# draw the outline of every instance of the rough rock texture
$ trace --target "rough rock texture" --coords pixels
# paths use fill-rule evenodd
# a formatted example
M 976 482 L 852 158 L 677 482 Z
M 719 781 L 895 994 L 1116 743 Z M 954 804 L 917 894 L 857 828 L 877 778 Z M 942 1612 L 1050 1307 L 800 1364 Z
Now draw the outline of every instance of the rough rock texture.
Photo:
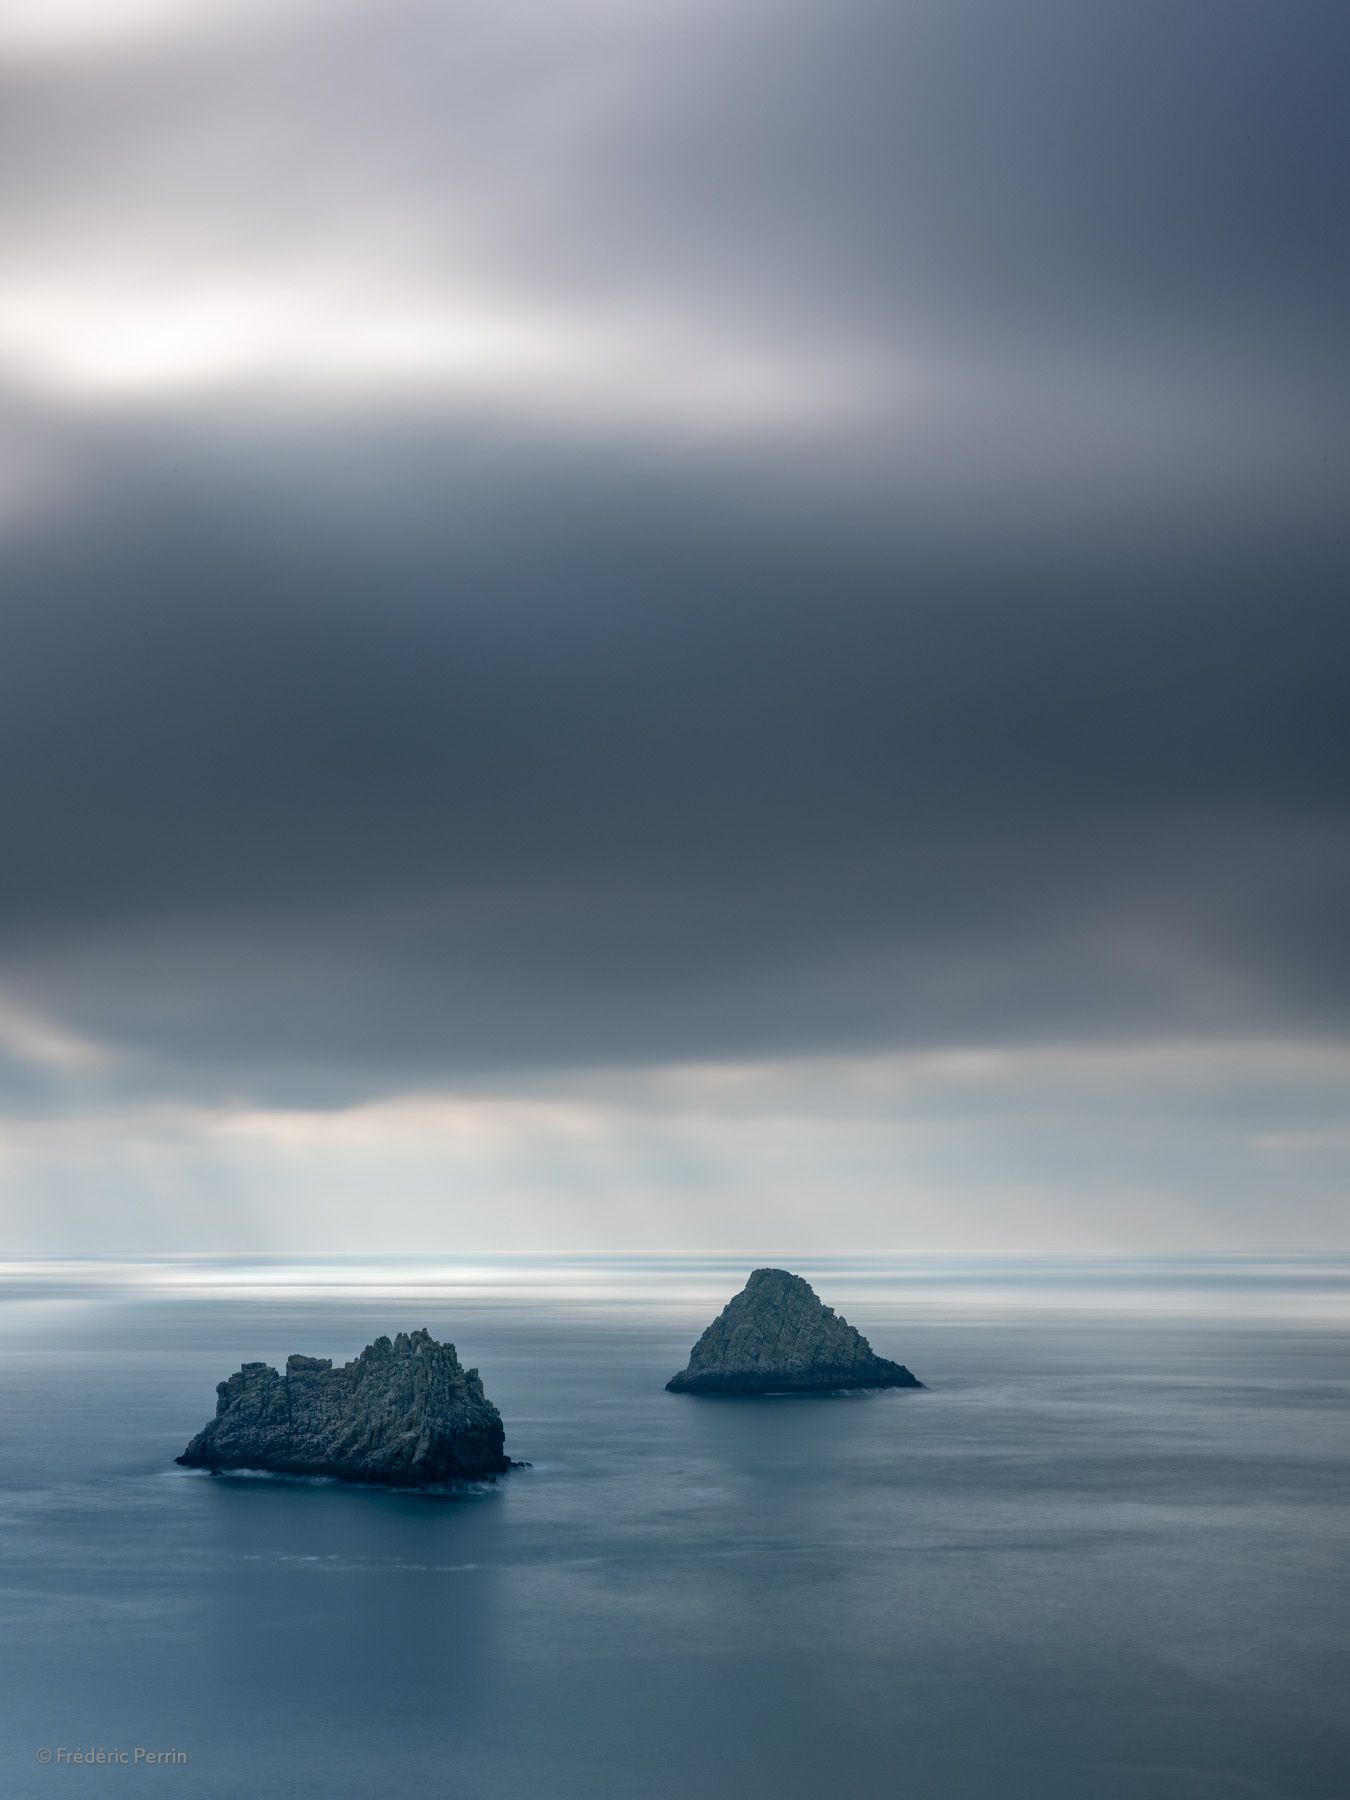
M 284 1378 L 265 1363 L 249 1363 L 217 1386 L 217 1415 L 176 1460 L 181 1465 L 212 1469 L 250 1469 L 411 1486 L 492 1476 L 508 1469 L 501 1415 L 486 1398 L 476 1369 L 463 1370 L 453 1345 L 437 1343 L 424 1329 L 394 1338 L 380 1337 L 351 1362 L 334 1370 L 331 1360 L 292 1354 Z
M 777 1393 L 859 1388 L 922 1386 L 907 1368 L 874 1355 L 866 1339 L 821 1301 L 806 1281 L 784 1270 L 765 1268 L 753 1271 L 744 1289 L 734 1297 L 694 1346 L 688 1367 L 666 1384 L 669 1391 L 696 1393 Z

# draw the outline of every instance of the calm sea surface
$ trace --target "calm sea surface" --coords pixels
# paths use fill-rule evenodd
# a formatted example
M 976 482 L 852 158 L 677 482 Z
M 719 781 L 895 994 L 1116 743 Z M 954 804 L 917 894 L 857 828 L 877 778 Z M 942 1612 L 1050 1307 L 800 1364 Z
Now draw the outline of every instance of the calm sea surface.
M 1314 1260 L 1137 1263 L 829 1262 L 792 1261 L 885 1355 L 908 1362 L 930 1389 L 824 1399 L 712 1400 L 663 1393 L 700 1329 L 749 1272 L 748 1262 L 8 1263 L 0 1267 L 0 1796 L 167 1794 L 229 1800 L 429 1794 L 475 1800 L 722 1800 L 723 1796 L 865 1800 L 1345 1800 L 1350 1786 L 1350 1267 Z M 346 1360 L 377 1334 L 422 1325 L 455 1342 L 505 1416 L 509 1453 L 533 1463 L 492 1489 L 454 1499 L 177 1470 L 171 1460 L 214 1409 L 214 1384 L 244 1361 L 304 1352 Z M 187 1757 L 157 1766 L 40 1764 L 37 1753 L 140 1748 Z

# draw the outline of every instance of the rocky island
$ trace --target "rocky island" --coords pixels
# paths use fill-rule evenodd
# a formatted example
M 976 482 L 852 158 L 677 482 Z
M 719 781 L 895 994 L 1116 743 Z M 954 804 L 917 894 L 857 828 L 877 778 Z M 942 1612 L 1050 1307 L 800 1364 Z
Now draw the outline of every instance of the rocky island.
M 865 1338 L 819 1299 L 806 1280 L 780 1269 L 762 1268 L 752 1273 L 744 1289 L 730 1301 L 694 1346 L 687 1368 L 666 1383 L 668 1391 L 701 1394 L 776 1394 L 862 1388 L 920 1388 L 924 1385 L 904 1366 L 876 1356 Z
M 284 1377 L 266 1363 L 248 1363 L 217 1386 L 217 1414 L 175 1461 L 186 1467 L 332 1476 L 347 1480 L 403 1486 L 422 1486 L 494 1476 L 508 1470 L 501 1415 L 486 1397 L 477 1369 L 463 1369 L 452 1344 L 437 1343 L 425 1329 L 377 1339 L 348 1364 L 334 1369 L 331 1359 L 291 1355 Z

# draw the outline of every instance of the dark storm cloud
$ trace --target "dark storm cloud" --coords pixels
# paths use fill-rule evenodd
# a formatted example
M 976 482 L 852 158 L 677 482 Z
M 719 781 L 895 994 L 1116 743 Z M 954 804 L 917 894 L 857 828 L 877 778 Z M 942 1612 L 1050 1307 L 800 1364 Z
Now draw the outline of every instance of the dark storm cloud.
M 448 468 L 383 505 L 294 507 L 162 468 L 145 494 L 119 476 L 63 546 L 44 533 L 21 558 L 5 619 L 1 718 L 11 864 L 0 916 L 17 991 L 111 1041 L 166 1048 L 311 1091 L 316 1065 L 351 1065 L 332 1090 L 504 1062 L 652 1057 L 1154 1029 L 1319 1030 L 1344 1022 L 1335 897 L 1345 894 L 1345 618 L 1326 549 L 1243 539 L 1182 556 L 1113 545 L 1110 562 L 923 535 L 911 520 L 837 542 L 830 523 L 785 516 L 772 534 L 699 486 L 603 463 L 566 479 L 515 456 L 509 478 Z
M 347 8 L 125 50 L 10 65 L 8 200 L 21 305 L 0 309 L 0 360 L 35 497 L 15 503 L 0 616 L 0 749 L 7 870 L 0 902 L 0 986 L 27 1009 L 122 1050 L 121 1079 L 148 1089 L 327 1101 L 505 1067 L 1000 1041 L 1342 1033 L 1346 1023 L 1346 553 L 1335 504 L 1346 258 L 1337 191 L 1348 145 L 1336 77 L 1348 34 L 1340 8 L 914 6 L 674 8 Z M 364 349 L 361 272 L 380 275 L 379 311 L 494 296 L 557 352 L 568 373 L 538 418 L 508 365 L 466 394 L 431 355 L 425 380 L 350 391 L 333 370 Z M 231 298 L 215 336 L 145 394 L 117 333 L 216 288 Z M 809 400 L 780 431 L 731 378 L 753 350 L 772 375 L 802 373 Z M 628 362 L 590 362 L 576 324 L 633 345 Z M 277 296 L 332 294 L 297 326 Z M 105 384 L 100 331 L 133 373 Z

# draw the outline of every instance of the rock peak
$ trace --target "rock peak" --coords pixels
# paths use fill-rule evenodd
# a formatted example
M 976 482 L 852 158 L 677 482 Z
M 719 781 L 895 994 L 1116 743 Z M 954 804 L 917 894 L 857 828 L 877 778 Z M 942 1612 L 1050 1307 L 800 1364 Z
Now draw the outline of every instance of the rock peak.
M 486 1397 L 477 1370 L 462 1368 L 453 1344 L 440 1344 L 425 1329 L 376 1339 L 352 1361 L 335 1370 L 330 1359 L 291 1354 L 284 1377 L 264 1362 L 248 1363 L 217 1387 L 217 1414 L 176 1461 L 184 1466 L 328 1475 L 350 1480 L 413 1486 L 483 1478 L 507 1470 L 501 1415 Z
M 742 1293 L 778 1288 L 786 1290 L 800 1290 L 813 1299 L 818 1299 L 805 1279 L 786 1270 L 773 1267 L 761 1267 L 751 1272 Z
M 695 1344 L 687 1368 L 667 1383 L 669 1391 L 699 1393 L 786 1393 L 861 1388 L 922 1386 L 906 1367 L 876 1356 L 865 1338 L 819 1299 L 808 1282 L 787 1270 L 766 1267 L 757 1269 Z

